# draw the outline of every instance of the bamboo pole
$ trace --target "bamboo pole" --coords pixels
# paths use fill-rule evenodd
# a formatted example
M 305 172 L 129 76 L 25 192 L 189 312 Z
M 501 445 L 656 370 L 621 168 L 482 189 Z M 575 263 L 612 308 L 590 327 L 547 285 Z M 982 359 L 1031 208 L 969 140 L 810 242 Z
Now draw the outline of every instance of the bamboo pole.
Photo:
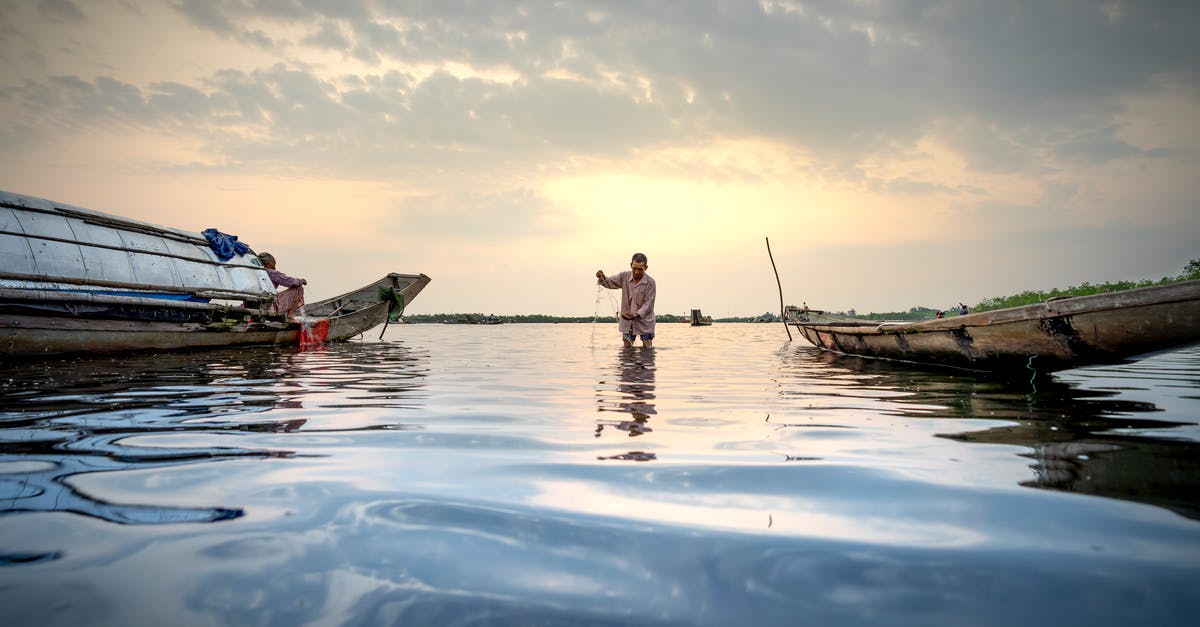
M 769 238 L 765 238 L 768 253 L 776 279 L 779 292 L 780 306 L 780 315 L 790 342 L 793 338 L 787 325 L 787 318 L 786 320 L 784 301 L 781 284 L 778 273 L 769 244 Z

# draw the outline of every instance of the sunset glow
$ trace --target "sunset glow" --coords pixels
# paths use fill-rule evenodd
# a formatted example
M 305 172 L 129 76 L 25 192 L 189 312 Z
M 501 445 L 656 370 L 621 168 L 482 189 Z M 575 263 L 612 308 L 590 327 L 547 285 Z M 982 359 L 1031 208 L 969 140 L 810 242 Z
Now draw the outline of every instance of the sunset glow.
M 1002 3 L 808 5 L 797 3 L 599 5 L 496 3 L 467 10 L 451 2 L 400 8 L 369 0 L 319 10 L 303 2 L 0 2 L 2 189 L 195 231 L 214 226 L 276 256 L 287 273 L 308 278 L 314 297 L 331 296 L 388 272 L 423 272 L 435 278 L 411 312 L 591 313 L 596 269 L 620 270 L 635 250 L 649 254 L 663 314 L 699 307 L 716 316 L 755 315 L 779 306 L 763 238 L 770 237 L 788 301 L 866 312 L 949 305 L 1030 289 L 1173 275 L 1200 252 L 1200 86 L 1196 78 L 1195 9 L 1183 3 L 1063 4 L 1018 8 Z

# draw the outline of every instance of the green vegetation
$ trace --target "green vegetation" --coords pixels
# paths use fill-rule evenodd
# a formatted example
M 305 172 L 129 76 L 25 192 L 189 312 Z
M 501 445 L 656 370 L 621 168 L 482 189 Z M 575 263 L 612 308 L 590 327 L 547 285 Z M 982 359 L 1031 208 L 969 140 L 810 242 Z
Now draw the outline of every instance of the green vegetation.
M 871 313 L 863 315 L 855 315 L 851 317 L 869 320 L 886 321 L 910 321 L 930 319 L 936 316 L 937 310 L 926 307 L 914 307 L 906 312 Z
M 977 312 L 1021 306 L 1043 302 L 1052 298 L 1071 296 L 1079 296 L 1118 291 L 1190 280 L 1200 279 L 1200 259 L 1193 259 L 1186 266 L 1181 274 L 1173 277 L 1165 277 L 1157 281 L 1151 280 L 1107 282 L 1096 284 L 1085 282 L 1080 285 L 1046 291 L 1027 291 L 1009 296 L 986 298 L 968 309 L 973 312 Z M 919 320 L 935 318 L 937 310 L 925 307 L 913 307 L 907 312 L 888 312 L 859 315 L 849 312 L 848 317 L 883 321 Z M 955 311 L 948 311 L 946 315 L 957 315 Z
M 1070 286 L 1064 289 L 1055 289 L 1048 291 L 1026 291 L 1012 296 L 987 298 L 973 307 L 971 311 L 983 311 L 1020 306 L 1042 302 L 1052 298 L 1070 296 L 1080 296 L 1168 284 L 1182 281 L 1200 279 L 1200 259 L 1193 259 L 1187 265 L 1182 273 L 1174 277 L 1164 277 L 1157 281 L 1149 280 L 1108 282 L 1097 284 L 1085 282 L 1077 286 Z

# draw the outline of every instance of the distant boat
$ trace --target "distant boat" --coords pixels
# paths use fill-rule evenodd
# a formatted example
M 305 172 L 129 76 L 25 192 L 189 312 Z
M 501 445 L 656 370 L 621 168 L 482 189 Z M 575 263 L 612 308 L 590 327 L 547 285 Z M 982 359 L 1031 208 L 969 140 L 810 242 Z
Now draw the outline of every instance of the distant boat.
M 253 251 L 247 247 L 222 261 L 204 236 L 23 195 L 0 191 L 0 355 L 34 356 L 70 353 L 336 341 L 356 336 L 400 313 L 431 280 L 424 274 L 392 274 L 340 296 L 307 305 L 298 323 L 268 312 L 276 291 Z
M 691 326 L 710 326 L 712 323 L 712 318 L 709 316 L 703 316 L 700 309 L 692 309 L 690 313 L 690 322 Z
M 1200 280 L 1109 293 L 1052 299 L 1044 303 L 922 321 L 896 323 L 855 320 L 789 306 L 785 310 L 786 321 L 817 347 L 838 353 L 992 372 L 1015 371 L 1047 372 L 1096 364 L 1119 363 L 1142 355 L 1200 342 Z

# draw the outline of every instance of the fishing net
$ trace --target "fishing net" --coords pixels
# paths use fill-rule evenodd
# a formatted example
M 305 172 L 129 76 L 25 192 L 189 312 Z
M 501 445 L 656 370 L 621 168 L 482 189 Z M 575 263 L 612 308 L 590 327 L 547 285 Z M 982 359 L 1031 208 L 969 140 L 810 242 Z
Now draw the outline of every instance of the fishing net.
M 617 302 L 613 291 L 606 288 L 602 285 L 597 284 L 596 289 L 595 309 L 592 323 L 591 334 L 591 347 L 594 351 L 595 345 L 595 336 L 598 319 L 601 315 L 601 308 L 603 302 L 607 296 L 607 310 L 613 312 L 613 316 L 619 319 L 619 305 Z M 605 316 L 609 315 L 605 312 Z

